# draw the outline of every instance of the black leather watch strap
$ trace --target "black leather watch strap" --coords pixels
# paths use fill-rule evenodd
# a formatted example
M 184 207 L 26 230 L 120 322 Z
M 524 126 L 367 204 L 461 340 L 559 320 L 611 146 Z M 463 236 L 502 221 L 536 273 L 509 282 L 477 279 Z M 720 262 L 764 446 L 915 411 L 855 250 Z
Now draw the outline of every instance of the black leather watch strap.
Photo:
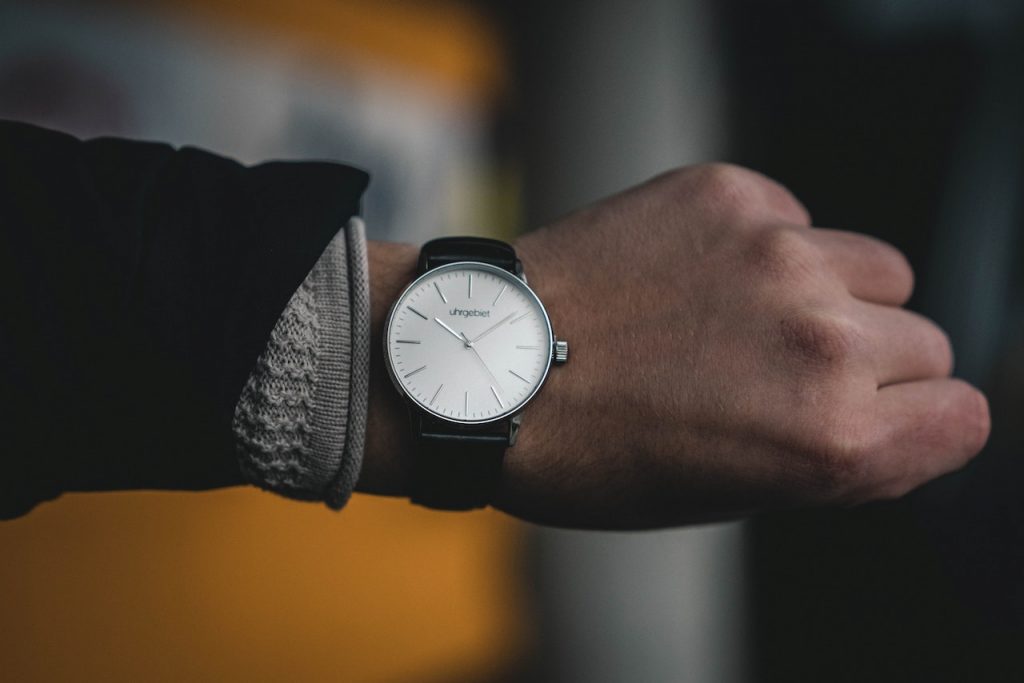
M 499 240 L 475 237 L 444 237 L 427 242 L 421 249 L 418 264 L 418 273 L 422 274 L 428 270 L 450 263 L 465 261 L 478 261 L 499 267 L 518 275 L 522 273 L 521 265 L 512 246 Z
M 461 430 L 425 416 L 418 416 L 417 423 L 418 451 L 414 462 L 411 497 L 412 502 L 432 508 L 451 510 L 466 510 L 485 507 L 492 501 L 500 482 L 504 454 L 509 445 L 509 425 L 507 420 L 491 426 L 489 430 Z
M 479 427 L 449 423 L 416 411 L 413 425 L 418 444 L 411 480 L 411 498 L 414 503 L 438 509 L 465 510 L 484 507 L 490 503 L 499 486 L 505 450 L 510 446 L 512 425 L 509 419 Z M 419 256 L 418 269 L 419 274 L 446 264 L 465 261 L 482 262 L 502 268 L 518 276 L 522 268 L 513 248 L 502 241 L 473 237 L 449 237 L 432 240 L 424 245 Z

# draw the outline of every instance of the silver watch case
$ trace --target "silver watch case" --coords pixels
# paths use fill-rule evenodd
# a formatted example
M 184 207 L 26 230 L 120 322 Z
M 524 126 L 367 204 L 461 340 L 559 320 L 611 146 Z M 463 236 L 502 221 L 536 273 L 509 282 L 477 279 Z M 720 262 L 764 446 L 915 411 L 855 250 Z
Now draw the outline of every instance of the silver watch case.
M 433 418 L 455 425 L 470 428 L 493 424 L 505 420 L 511 420 L 510 435 L 510 446 L 514 441 L 517 433 L 522 411 L 537 394 L 546 382 L 555 355 L 557 343 L 547 311 L 543 303 L 527 283 L 526 278 L 499 267 L 487 263 L 472 261 L 459 261 L 436 267 L 420 275 L 407 285 L 392 304 L 388 314 L 383 337 L 384 362 L 392 383 L 396 389 L 412 406 Z M 543 314 L 549 340 L 549 351 L 546 364 L 541 378 L 534 389 L 516 408 L 489 418 L 478 420 L 459 420 L 434 412 L 414 398 L 401 383 L 392 364 L 388 344 L 392 324 L 400 301 L 425 278 L 447 270 L 455 270 L 467 267 L 491 271 L 502 276 L 516 278 L 522 282 L 524 288 L 537 304 Z

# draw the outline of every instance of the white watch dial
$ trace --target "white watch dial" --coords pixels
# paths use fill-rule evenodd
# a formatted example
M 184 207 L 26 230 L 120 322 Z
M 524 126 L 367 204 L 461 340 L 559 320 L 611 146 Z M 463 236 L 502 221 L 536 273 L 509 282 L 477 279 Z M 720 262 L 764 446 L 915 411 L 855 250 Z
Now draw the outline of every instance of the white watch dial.
M 416 279 L 397 300 L 389 317 L 385 339 L 387 361 L 392 378 L 401 390 L 424 409 L 442 419 L 462 423 L 479 423 L 499 420 L 517 411 L 535 394 L 546 377 L 551 361 L 553 337 L 549 319 L 540 301 L 524 282 L 505 270 L 482 263 L 464 262 L 437 267 Z

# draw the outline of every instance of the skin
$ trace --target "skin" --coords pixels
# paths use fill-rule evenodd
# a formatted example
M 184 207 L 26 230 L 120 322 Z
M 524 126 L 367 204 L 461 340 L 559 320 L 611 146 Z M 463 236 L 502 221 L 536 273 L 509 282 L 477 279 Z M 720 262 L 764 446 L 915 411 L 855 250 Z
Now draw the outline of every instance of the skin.
M 557 335 L 571 342 L 570 363 L 553 369 L 544 388 L 525 410 L 518 444 L 507 453 L 496 507 L 531 522 L 577 528 L 642 529 L 735 518 L 766 510 L 831 504 L 848 505 L 898 497 L 938 476 L 964 466 L 985 444 L 991 427 L 987 400 L 976 388 L 950 376 L 953 356 L 946 334 L 932 322 L 903 308 L 913 288 L 913 273 L 905 258 L 893 246 L 855 233 L 812 228 L 807 211 L 784 187 L 750 170 L 719 164 L 686 168 L 666 174 L 522 237 L 515 245 L 533 287 L 547 307 Z M 381 338 L 387 308 L 414 275 L 417 247 L 377 242 L 369 245 L 374 337 L 368 439 L 359 490 L 372 493 L 405 496 L 414 448 L 408 429 L 408 411 L 385 375 Z

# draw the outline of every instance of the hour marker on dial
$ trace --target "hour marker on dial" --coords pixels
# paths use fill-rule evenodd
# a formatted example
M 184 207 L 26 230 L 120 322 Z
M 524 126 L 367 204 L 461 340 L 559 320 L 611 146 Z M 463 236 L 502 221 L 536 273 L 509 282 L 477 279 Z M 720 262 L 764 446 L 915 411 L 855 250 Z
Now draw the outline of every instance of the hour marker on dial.
M 421 340 L 403 340 L 399 339 L 401 340 L 396 340 L 396 343 L 405 344 L 421 344 Z
M 510 369 L 508 372 L 519 379 L 529 384 L 530 380 L 527 379 L 521 375 Z
M 430 401 L 430 405 L 433 405 L 441 391 L 444 386 L 443 382 L 435 392 Z
M 448 302 L 447 298 L 445 296 L 441 290 L 437 282 L 435 281 L 434 283 L 434 287 L 444 303 L 447 304 Z
M 504 293 L 507 289 L 508 285 L 506 284 L 505 286 L 504 284 L 494 300 L 492 304 L 492 306 L 496 305 L 501 298 Z
M 504 408 L 504 404 L 502 400 L 498 394 L 494 386 L 490 386 L 491 391 L 498 403 L 501 408 Z
M 428 317 L 411 306 L 408 306 L 408 309 L 417 315 L 427 321 Z
M 408 378 L 420 372 L 425 369 L 426 369 L 427 365 L 424 365 L 404 375 L 404 378 Z

